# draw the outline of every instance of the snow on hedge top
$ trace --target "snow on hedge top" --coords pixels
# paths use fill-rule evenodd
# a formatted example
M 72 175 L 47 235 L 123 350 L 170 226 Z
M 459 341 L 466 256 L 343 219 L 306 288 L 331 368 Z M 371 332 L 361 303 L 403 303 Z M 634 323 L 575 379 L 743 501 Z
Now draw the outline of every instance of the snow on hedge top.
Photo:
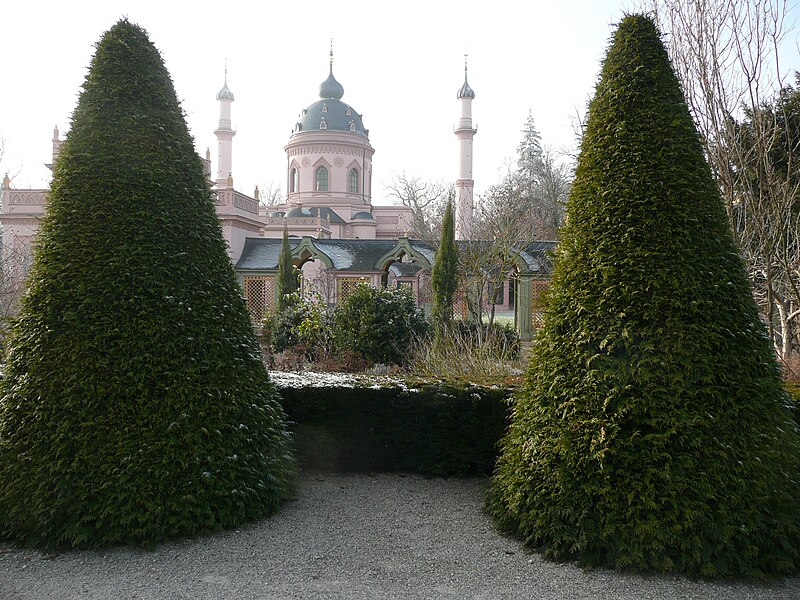
M 408 389 L 406 384 L 402 379 L 388 376 L 363 375 L 340 373 L 306 371 L 300 372 L 270 371 L 270 379 L 280 388 L 326 387 L 371 388 L 377 389 L 386 387 L 403 388 Z

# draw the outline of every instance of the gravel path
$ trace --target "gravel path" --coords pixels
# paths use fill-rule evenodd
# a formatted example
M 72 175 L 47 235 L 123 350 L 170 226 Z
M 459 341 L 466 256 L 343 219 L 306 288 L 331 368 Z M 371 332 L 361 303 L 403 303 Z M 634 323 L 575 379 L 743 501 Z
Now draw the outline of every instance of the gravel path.
M 51 555 L 0 543 L 0 599 L 237 599 L 380 599 L 384 598 L 479 599 L 694 599 L 800 599 L 800 578 L 765 586 L 734 583 L 706 583 L 675 577 L 624 575 L 604 570 L 585 571 L 571 564 L 553 564 L 525 551 L 517 542 L 498 535 L 482 509 L 485 479 L 430 479 L 409 475 L 349 475 L 307 473 L 301 476 L 297 499 L 272 518 L 250 526 L 204 538 L 161 545 L 153 551 L 120 548 L 106 551 L 73 551 Z

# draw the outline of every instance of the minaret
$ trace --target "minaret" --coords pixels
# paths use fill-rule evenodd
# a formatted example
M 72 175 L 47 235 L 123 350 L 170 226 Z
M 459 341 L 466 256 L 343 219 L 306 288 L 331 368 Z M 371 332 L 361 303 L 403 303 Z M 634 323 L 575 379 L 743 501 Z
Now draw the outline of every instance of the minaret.
M 474 183 L 472 170 L 473 162 L 473 138 L 477 130 L 472 123 L 471 104 L 475 94 L 468 84 L 467 79 L 467 63 L 465 55 L 465 80 L 458 92 L 457 97 L 461 104 L 461 116 L 455 129 L 459 145 L 459 176 L 455 183 L 456 193 L 456 228 L 455 232 L 457 240 L 470 240 L 473 220 L 473 193 Z
M 52 171 L 58 157 L 63 140 L 60 139 L 60 134 L 57 125 L 54 127 L 52 143 L 52 162 L 44 165 Z
M 227 86 L 227 65 L 225 71 L 225 78 L 223 87 L 218 93 L 216 98 L 220 103 L 220 115 L 218 127 L 214 132 L 218 140 L 218 172 L 216 182 L 217 187 L 232 187 L 232 139 L 236 132 L 231 127 L 231 104 L 234 100 L 234 96 Z

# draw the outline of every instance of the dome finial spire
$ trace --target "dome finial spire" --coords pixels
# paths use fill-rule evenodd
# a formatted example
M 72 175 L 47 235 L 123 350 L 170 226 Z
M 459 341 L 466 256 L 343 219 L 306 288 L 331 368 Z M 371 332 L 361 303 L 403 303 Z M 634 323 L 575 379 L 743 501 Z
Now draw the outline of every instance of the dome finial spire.
M 332 71 L 333 59 L 333 38 L 330 38 L 329 64 L 330 64 L 329 76 L 320 86 L 320 97 L 323 99 L 331 98 L 338 99 L 342 98 L 344 91 L 341 85 L 335 78 Z
M 224 100 L 233 101 L 235 97 L 228 87 L 227 82 L 227 57 L 224 60 L 224 84 L 222 88 L 218 93 L 216 97 L 217 100 Z
M 464 68 L 465 74 L 464 83 L 457 93 L 457 98 L 470 98 L 470 99 L 475 97 L 475 93 L 470 87 L 467 81 L 467 65 L 468 55 L 466 52 L 464 55 Z

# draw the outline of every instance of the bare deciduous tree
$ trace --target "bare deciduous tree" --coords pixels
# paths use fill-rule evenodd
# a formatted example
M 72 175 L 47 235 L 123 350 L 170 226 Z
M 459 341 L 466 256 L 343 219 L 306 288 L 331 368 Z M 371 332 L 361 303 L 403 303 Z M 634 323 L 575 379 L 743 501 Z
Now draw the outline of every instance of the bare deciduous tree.
M 740 245 L 777 353 L 786 365 L 799 347 L 800 300 L 797 209 L 798 193 L 797 160 L 800 156 L 797 147 L 790 147 L 786 161 L 773 161 L 775 146 L 782 139 L 791 139 L 789 118 L 780 96 L 786 88 L 787 72 L 781 67 L 779 51 L 788 30 L 786 20 L 789 8 L 787 0 L 641 0 L 640 5 L 655 14 L 660 28 L 666 34 L 674 67 L 683 85 L 687 103 L 700 132 L 706 156 L 720 187 L 736 238 Z M 777 96 L 774 110 L 765 110 Z
M 530 235 L 530 220 L 521 194 L 515 192 L 513 186 L 501 184 L 490 189 L 488 193 L 479 198 L 476 204 L 473 228 L 473 239 L 461 247 L 459 260 L 463 283 L 461 287 L 466 289 L 467 307 L 474 322 L 482 323 L 486 315 L 490 328 L 495 319 L 496 307 L 504 301 L 502 295 L 514 274 L 518 253 L 525 243 L 533 239 Z
M 30 249 L 16 246 L 2 248 L 3 252 L 0 258 L 0 354 L 2 354 L 2 349 L 5 345 L 5 340 L 8 333 L 11 319 L 16 315 L 19 308 L 19 303 L 24 293 L 24 282 L 30 256 Z
M 430 182 L 424 181 L 417 177 L 410 177 L 403 173 L 396 176 L 386 188 L 390 196 L 395 199 L 395 203 L 412 208 L 414 212 L 414 236 L 425 241 L 438 242 L 439 233 L 447 201 L 454 197 L 454 185 L 440 182 Z
M 285 196 L 280 185 L 273 180 L 270 181 L 260 187 L 257 186 L 254 195 L 259 202 L 259 207 L 262 213 L 265 212 L 269 212 L 269 209 L 285 202 Z

